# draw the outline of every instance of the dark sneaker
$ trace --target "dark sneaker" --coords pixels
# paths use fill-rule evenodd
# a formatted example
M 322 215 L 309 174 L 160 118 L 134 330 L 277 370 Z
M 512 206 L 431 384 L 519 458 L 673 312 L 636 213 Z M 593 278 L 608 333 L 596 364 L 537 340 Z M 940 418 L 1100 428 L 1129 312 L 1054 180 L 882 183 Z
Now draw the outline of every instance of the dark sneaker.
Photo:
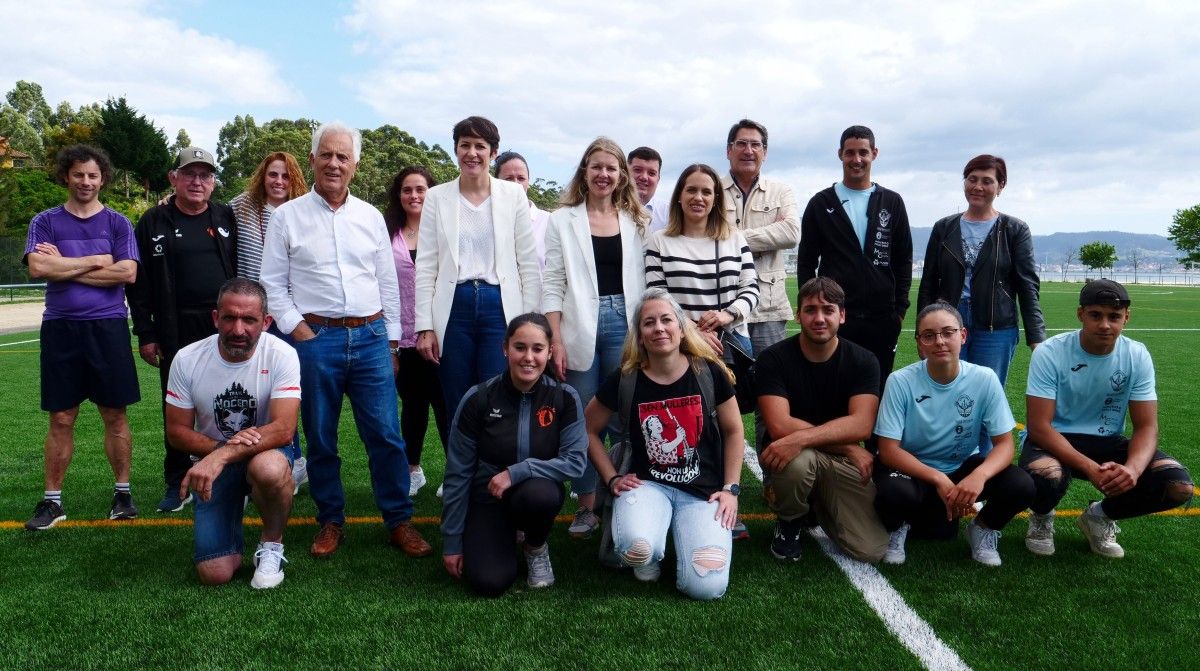
M 44 499 L 35 508 L 34 515 L 25 525 L 26 529 L 32 531 L 45 530 L 66 519 L 66 515 L 62 506 L 58 503 L 48 499 Z
M 180 512 L 187 505 L 193 501 L 193 496 L 190 491 L 185 498 L 180 499 L 178 493 L 178 487 L 174 488 L 168 487 L 162 499 L 158 504 L 156 511 L 160 513 L 167 513 Z
M 802 550 L 800 538 L 804 528 L 803 518 L 793 520 L 777 520 L 772 540 L 770 546 L 770 552 L 777 559 L 785 561 L 796 561 L 801 558 Z
M 739 516 L 736 521 L 731 533 L 732 533 L 732 540 L 744 540 L 750 538 L 750 534 L 746 526 Z
M 138 508 L 134 505 L 130 492 L 114 492 L 109 520 L 131 520 L 138 518 Z

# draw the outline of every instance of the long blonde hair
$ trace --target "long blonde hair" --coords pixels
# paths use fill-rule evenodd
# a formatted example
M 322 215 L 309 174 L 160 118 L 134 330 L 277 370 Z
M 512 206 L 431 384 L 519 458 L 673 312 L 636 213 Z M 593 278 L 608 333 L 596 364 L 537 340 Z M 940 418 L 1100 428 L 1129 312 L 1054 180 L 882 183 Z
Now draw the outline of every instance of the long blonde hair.
M 560 203 L 566 206 L 576 206 L 585 202 L 587 194 L 587 181 L 586 176 L 587 166 L 591 156 L 598 151 L 609 153 L 617 159 L 620 175 L 618 184 L 612 196 L 613 202 L 617 209 L 626 212 L 636 223 L 639 235 L 645 236 L 645 225 L 649 222 L 649 215 L 642 205 L 638 197 L 635 185 L 630 173 L 625 155 L 617 143 L 609 138 L 601 136 L 592 141 L 586 149 L 569 183 L 562 193 Z
M 634 312 L 636 316 L 633 326 L 627 334 L 622 352 L 621 373 L 628 374 L 646 367 L 649 362 L 648 353 L 640 341 L 640 326 L 643 308 L 649 301 L 656 300 L 667 302 L 681 328 L 680 352 L 686 356 L 694 369 L 699 369 L 706 361 L 716 364 L 732 385 L 737 381 L 734 374 L 702 337 L 694 324 L 685 315 L 681 307 L 666 288 L 652 287 L 645 290 L 636 306 Z

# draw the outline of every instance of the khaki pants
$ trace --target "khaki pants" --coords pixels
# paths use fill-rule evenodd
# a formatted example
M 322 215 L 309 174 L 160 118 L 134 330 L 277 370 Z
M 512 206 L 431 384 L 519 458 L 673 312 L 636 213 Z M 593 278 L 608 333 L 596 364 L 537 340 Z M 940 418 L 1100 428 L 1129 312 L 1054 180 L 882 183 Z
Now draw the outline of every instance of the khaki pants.
M 876 489 L 873 481 L 862 484 L 858 470 L 849 459 L 828 454 L 815 449 L 805 449 L 780 472 L 771 474 L 766 489 L 766 496 L 771 508 L 783 520 L 797 519 L 813 509 L 821 526 L 848 556 L 865 562 L 878 563 L 887 550 L 889 537 L 874 508 Z

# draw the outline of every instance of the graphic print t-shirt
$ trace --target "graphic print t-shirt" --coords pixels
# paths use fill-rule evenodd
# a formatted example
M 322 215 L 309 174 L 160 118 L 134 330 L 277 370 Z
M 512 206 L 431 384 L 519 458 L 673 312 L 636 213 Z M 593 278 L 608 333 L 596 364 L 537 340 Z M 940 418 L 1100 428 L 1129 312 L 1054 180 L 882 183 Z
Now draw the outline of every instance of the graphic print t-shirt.
M 658 384 L 639 371 L 634 391 L 629 431 L 632 448 L 632 470 L 639 478 L 678 488 L 705 499 L 724 486 L 724 444 L 714 416 L 710 418 L 703 404 L 699 381 L 690 366 L 679 379 L 667 385 Z M 620 375 L 618 371 L 610 376 L 597 391 L 596 400 L 617 413 Z M 714 403 L 718 405 L 734 396 L 734 389 L 722 372 L 712 364 L 707 364 L 713 379 Z
M 219 333 L 182 348 L 171 364 L 165 402 L 176 407 L 196 410 L 195 430 L 215 440 L 227 440 L 243 429 L 268 424 L 271 420 L 268 412 L 270 400 L 277 398 L 300 398 L 300 376 L 298 359 L 294 349 L 270 333 L 263 333 L 251 358 L 243 363 L 231 363 L 224 360 L 218 350 Z

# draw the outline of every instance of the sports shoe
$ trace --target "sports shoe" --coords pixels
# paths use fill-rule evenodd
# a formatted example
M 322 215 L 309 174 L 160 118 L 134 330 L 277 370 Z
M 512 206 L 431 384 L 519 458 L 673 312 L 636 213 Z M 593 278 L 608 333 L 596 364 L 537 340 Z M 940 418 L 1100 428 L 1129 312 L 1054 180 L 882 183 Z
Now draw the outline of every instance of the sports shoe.
M 168 487 L 162 499 L 157 506 L 156 511 L 160 513 L 168 513 L 179 512 L 187 505 L 193 502 L 193 496 L 191 492 L 184 498 L 180 499 L 178 493 L 178 487 L 173 488 Z
M 131 520 L 137 518 L 139 511 L 132 501 L 131 492 L 114 492 L 109 518 L 111 520 Z
M 888 548 L 882 560 L 885 564 L 900 565 L 905 563 L 906 557 L 905 545 L 907 534 L 911 527 L 906 523 L 890 534 Z
M 576 512 L 572 522 L 568 529 L 568 533 L 572 538 L 579 539 L 588 539 L 598 527 L 600 522 L 598 516 L 589 508 L 581 507 Z
M 526 549 L 524 553 L 528 568 L 527 585 L 535 589 L 548 587 L 554 584 L 555 579 L 548 549 L 548 544 L 544 544 L 541 548 L 530 550 Z
M 655 582 L 659 580 L 662 571 L 660 562 L 654 561 L 643 566 L 634 566 L 632 569 L 633 574 L 636 579 L 643 582 Z
M 745 540 L 750 538 L 750 534 L 746 526 L 739 516 L 736 521 L 734 526 L 731 532 L 733 540 Z
M 293 496 L 299 493 L 300 488 L 309 481 L 307 466 L 307 460 L 303 457 L 299 457 L 294 462 L 292 468 L 292 474 L 294 486 Z
M 777 559 L 785 561 L 797 561 L 801 558 L 802 548 L 800 541 L 800 537 L 803 531 L 803 523 L 802 519 L 789 520 L 777 519 L 772 540 L 769 547 L 770 553 Z
M 288 562 L 283 553 L 284 546 L 280 543 L 260 542 L 254 555 L 253 561 L 256 568 L 250 584 L 253 589 L 269 589 L 277 586 L 284 580 L 284 573 L 282 569 L 282 564 Z
M 437 498 L 441 499 L 442 497 L 443 499 L 444 487 L 444 482 L 443 484 L 439 484 L 435 494 Z
M 35 510 L 32 518 L 24 525 L 27 530 L 34 531 L 49 529 L 59 522 L 66 519 L 66 514 L 61 504 L 48 499 L 44 499 L 35 506 Z
M 972 520 L 967 526 L 967 538 L 970 546 L 973 559 L 981 564 L 994 567 L 1001 565 L 1001 559 L 998 552 L 998 541 L 1001 535 L 1000 531 L 988 529 L 979 525 L 976 520 Z
M 420 489 L 427 484 L 427 479 L 422 468 L 419 467 L 414 470 L 410 471 L 410 483 L 409 494 L 410 498 L 416 496 Z
M 1076 523 L 1087 540 L 1093 552 L 1100 555 L 1111 558 L 1121 558 L 1125 555 L 1123 548 L 1116 542 L 1115 537 L 1120 530 L 1115 521 L 1110 519 L 1098 510 L 1098 504 L 1092 502 L 1077 519 Z
M 1029 525 L 1025 541 L 1025 545 L 1030 552 L 1041 556 L 1051 556 L 1055 553 L 1054 534 L 1054 527 L 1055 513 L 1052 509 L 1049 513 L 1042 515 L 1030 512 Z

